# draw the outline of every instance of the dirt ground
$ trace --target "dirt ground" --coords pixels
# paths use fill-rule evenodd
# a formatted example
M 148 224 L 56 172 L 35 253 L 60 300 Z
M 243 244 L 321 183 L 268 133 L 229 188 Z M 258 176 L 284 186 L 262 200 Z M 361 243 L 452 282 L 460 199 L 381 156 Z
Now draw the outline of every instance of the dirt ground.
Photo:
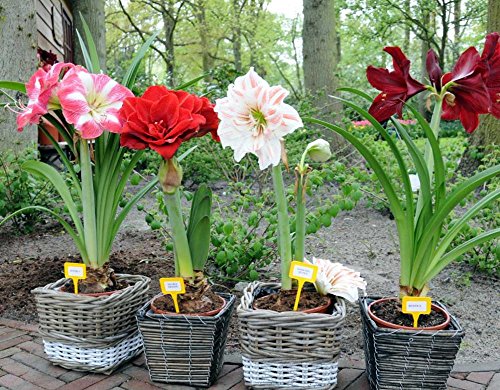
M 397 246 L 397 232 L 393 221 L 377 212 L 359 205 L 355 210 L 339 215 L 330 227 L 319 232 L 307 241 L 308 255 L 337 261 L 360 271 L 368 282 L 367 295 L 393 296 L 398 293 L 399 260 Z M 52 282 L 62 277 L 62 263 L 74 259 L 77 252 L 70 238 L 56 225 L 42 227 L 35 233 L 25 236 L 13 236 L 5 231 L 0 231 L 0 308 L 0 316 L 31 322 L 36 322 L 36 312 L 30 292 L 32 288 Z M 454 264 L 441 273 L 432 283 L 431 296 L 446 304 L 453 315 L 457 317 L 467 332 L 457 359 L 459 363 L 491 362 L 500 360 L 500 344 L 498 319 L 500 314 L 500 304 L 498 300 L 499 284 L 497 279 L 474 273 L 470 278 L 463 277 L 469 270 L 466 266 Z M 171 253 L 166 252 L 156 234 L 150 231 L 143 220 L 143 214 L 134 211 L 127 219 L 115 244 L 111 264 L 115 271 L 125 273 L 139 273 L 153 278 L 151 295 L 159 292 L 157 278 L 171 274 Z M 357 306 L 351 305 L 349 309 L 344 332 L 343 355 L 351 355 L 356 358 L 363 358 L 361 324 Z M 229 349 L 237 348 L 237 337 L 236 322 L 233 318 L 228 345 Z

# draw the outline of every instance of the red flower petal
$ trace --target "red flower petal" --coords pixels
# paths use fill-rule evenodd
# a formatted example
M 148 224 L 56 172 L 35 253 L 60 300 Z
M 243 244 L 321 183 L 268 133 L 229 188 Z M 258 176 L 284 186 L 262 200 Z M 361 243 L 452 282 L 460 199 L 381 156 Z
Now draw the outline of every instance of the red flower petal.
M 471 47 L 462 53 L 452 70 L 452 81 L 457 81 L 471 75 L 475 71 L 477 66 L 480 59 L 479 53 L 477 51 L 474 47 Z
M 366 72 L 368 80 L 373 87 L 377 89 L 386 93 L 402 93 L 406 92 L 406 83 L 402 76 L 397 74 L 394 72 L 390 72 L 384 68 L 377 68 L 369 65 Z
M 441 83 L 442 71 L 439 65 L 438 57 L 434 50 L 430 49 L 427 54 L 426 61 L 426 69 L 432 84 L 437 90 L 439 92 L 441 89 Z

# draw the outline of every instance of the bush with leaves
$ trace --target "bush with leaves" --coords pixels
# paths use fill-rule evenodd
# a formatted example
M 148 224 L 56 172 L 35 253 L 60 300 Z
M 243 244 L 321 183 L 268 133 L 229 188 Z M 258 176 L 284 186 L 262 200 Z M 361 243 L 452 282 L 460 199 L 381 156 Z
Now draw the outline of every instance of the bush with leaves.
M 7 150 L 0 153 L 0 217 L 4 217 L 20 209 L 33 205 L 53 208 L 55 205 L 53 187 L 45 180 L 31 175 L 21 168 L 24 162 L 31 160 L 38 159 L 38 151 L 33 148 L 28 148 L 22 151 Z M 41 212 L 35 211 L 28 212 L 15 216 L 12 220 L 12 225 L 17 232 L 22 233 L 28 233 L 33 231 L 38 223 L 43 219 Z

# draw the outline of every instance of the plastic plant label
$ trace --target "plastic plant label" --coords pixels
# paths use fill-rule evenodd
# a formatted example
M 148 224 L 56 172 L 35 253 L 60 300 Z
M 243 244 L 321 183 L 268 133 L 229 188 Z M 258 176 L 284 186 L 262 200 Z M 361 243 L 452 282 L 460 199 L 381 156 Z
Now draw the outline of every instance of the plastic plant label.
M 416 297 L 406 296 L 402 298 L 402 313 L 409 314 L 413 315 L 414 323 L 413 327 L 416 328 L 418 327 L 418 319 L 421 314 L 430 314 L 431 310 L 432 300 L 430 297 Z
M 74 286 L 74 293 L 78 295 L 78 280 L 86 279 L 86 264 L 81 263 L 64 262 L 64 273 L 66 278 L 72 279 Z
M 177 314 L 179 313 L 179 309 L 177 295 L 185 293 L 185 286 L 183 278 L 176 277 L 174 278 L 160 278 L 160 284 L 161 290 L 164 295 L 168 294 L 171 295 L 174 302 L 174 306 Z
M 309 264 L 297 261 L 292 261 L 290 266 L 289 277 L 298 280 L 298 288 L 293 311 L 297 311 L 300 299 L 301 292 L 304 284 L 306 282 L 314 283 L 316 279 L 318 271 L 317 265 Z

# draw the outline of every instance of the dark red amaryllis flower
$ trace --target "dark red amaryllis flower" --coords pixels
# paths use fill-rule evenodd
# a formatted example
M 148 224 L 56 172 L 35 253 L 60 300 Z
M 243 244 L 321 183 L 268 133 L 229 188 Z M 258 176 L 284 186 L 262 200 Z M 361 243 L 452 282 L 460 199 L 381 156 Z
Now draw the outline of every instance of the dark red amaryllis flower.
M 392 56 L 394 70 L 390 71 L 385 68 L 379 68 L 371 66 L 367 67 L 367 78 L 371 85 L 382 92 L 375 98 L 368 112 L 380 122 L 387 120 L 396 113 L 402 118 L 402 109 L 405 102 L 413 96 L 422 91 L 425 90 L 425 86 L 411 77 L 409 73 L 411 62 L 408 60 L 399 47 L 385 47 L 384 50 Z
M 443 100 L 443 111 L 442 118 L 446 120 L 454 120 L 459 119 L 467 132 L 471 133 L 476 129 L 479 124 L 479 114 L 483 114 L 487 113 L 490 106 L 490 100 L 489 95 L 482 77 L 483 68 L 481 63 L 479 54 L 474 47 L 470 47 L 460 56 L 451 72 L 445 74 L 442 78 L 442 85 L 444 86 L 450 82 L 453 83 L 448 89 Z
M 482 74 L 484 82 L 490 97 L 490 103 L 489 112 L 496 117 L 500 119 L 500 35 L 498 32 L 494 32 L 487 35 L 484 48 L 481 56 Z
M 120 138 L 121 145 L 134 149 L 142 150 L 148 147 L 159 153 L 164 159 L 168 160 L 172 158 L 179 147 L 183 142 L 194 137 L 200 137 L 210 132 L 214 140 L 219 141 L 217 130 L 219 121 L 217 116 L 213 110 L 213 106 L 207 98 L 195 96 L 184 91 L 178 91 L 170 90 L 163 86 L 153 86 L 148 88 L 141 97 L 126 98 L 119 112 L 119 117 L 123 126 Z

